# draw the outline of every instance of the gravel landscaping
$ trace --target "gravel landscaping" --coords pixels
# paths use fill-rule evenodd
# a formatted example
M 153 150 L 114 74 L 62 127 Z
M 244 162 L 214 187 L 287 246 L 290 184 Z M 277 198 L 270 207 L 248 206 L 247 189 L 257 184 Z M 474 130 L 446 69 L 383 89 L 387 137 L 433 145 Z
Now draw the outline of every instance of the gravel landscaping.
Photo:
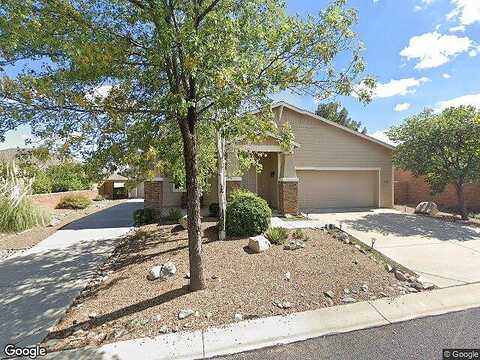
M 57 325 L 52 328 L 44 344 L 52 350 L 66 349 L 142 337 L 152 337 L 163 333 L 204 328 L 252 318 L 279 315 L 383 297 L 391 297 L 411 292 L 424 291 L 423 287 L 406 272 L 397 272 L 366 249 L 352 243 L 344 233 L 329 233 L 321 229 L 304 231 L 306 238 L 295 250 L 285 250 L 283 245 L 275 245 L 260 253 L 254 253 L 247 247 L 249 239 L 237 239 L 220 242 L 215 239 L 215 223 L 206 219 L 203 223 L 205 237 L 203 248 L 208 288 L 191 294 L 188 290 L 188 257 L 187 234 L 179 225 L 150 225 L 141 227 L 119 245 L 112 256 L 98 272 Z M 165 281 L 150 279 L 165 272 Z
M 23 251 L 32 247 L 48 237 L 64 226 L 74 221 L 112 206 L 122 203 L 125 200 L 117 200 L 113 201 L 107 200 L 96 202 L 84 210 L 73 210 L 59 209 L 49 210 L 52 215 L 52 221 L 50 225 L 44 227 L 40 226 L 18 233 L 0 233 L 0 260 L 9 257 L 16 253 Z

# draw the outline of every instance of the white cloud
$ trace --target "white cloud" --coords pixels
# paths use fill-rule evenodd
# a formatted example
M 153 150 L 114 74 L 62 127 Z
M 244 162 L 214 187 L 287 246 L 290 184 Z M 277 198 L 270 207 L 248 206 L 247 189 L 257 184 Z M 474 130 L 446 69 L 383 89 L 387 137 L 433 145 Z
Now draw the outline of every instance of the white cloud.
M 439 102 L 435 108 L 437 111 L 441 111 L 449 107 L 455 106 L 466 105 L 470 105 L 476 107 L 480 109 L 480 93 L 476 94 L 471 94 L 462 96 L 445 101 Z
M 381 130 L 379 130 L 371 134 L 368 134 L 368 135 L 386 143 L 392 145 L 396 145 L 395 142 L 391 141 L 386 134 L 390 129 L 388 127 L 387 129 Z
M 465 32 L 466 28 L 464 25 L 458 25 L 460 26 L 456 26 L 449 28 L 450 33 L 451 32 Z
M 443 35 L 435 31 L 432 33 L 427 33 L 417 36 L 412 37 L 409 42 L 409 45 L 400 52 L 400 55 L 407 58 L 408 60 L 415 59 L 419 61 L 414 68 L 418 69 L 425 69 L 437 67 L 449 62 L 452 57 L 471 50 L 475 43 L 469 37 L 459 37 L 455 35 Z
M 442 77 L 446 79 L 450 79 L 451 77 L 451 75 L 447 73 L 443 73 L 442 76 Z
M 384 98 L 391 97 L 399 95 L 406 96 L 404 95 L 412 94 L 416 92 L 416 88 L 423 83 L 430 81 L 430 79 L 426 77 L 423 77 L 418 79 L 412 78 L 408 78 L 396 80 L 394 79 L 385 84 L 379 83 L 374 90 L 373 96 L 379 98 Z
M 461 25 L 471 25 L 476 22 L 480 22 L 480 0 L 451 0 L 451 2 L 455 7 L 447 16 L 447 20 L 458 19 Z
M 411 106 L 411 104 L 409 103 L 400 103 L 395 106 L 394 111 L 399 112 L 405 111 L 409 109 Z

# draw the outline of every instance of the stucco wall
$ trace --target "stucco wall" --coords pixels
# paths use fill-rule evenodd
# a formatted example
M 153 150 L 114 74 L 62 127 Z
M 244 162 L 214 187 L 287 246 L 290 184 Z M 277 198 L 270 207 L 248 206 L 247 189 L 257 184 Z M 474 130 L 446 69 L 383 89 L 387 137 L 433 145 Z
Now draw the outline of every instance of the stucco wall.
M 301 145 L 296 149 L 294 155 L 295 167 L 346 168 L 381 168 L 380 178 L 381 207 L 393 207 L 393 181 L 392 150 L 380 145 L 323 122 L 314 117 L 284 108 L 281 119 L 277 119 L 280 109 L 276 108 L 277 123 L 289 122 L 295 135 L 295 141 Z

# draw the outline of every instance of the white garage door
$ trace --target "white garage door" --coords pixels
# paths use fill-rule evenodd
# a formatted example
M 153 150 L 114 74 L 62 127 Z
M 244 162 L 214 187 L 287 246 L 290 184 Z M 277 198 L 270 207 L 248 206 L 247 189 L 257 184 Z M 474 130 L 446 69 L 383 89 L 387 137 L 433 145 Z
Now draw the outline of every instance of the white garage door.
M 297 175 L 299 179 L 298 191 L 299 201 L 299 208 L 304 209 L 354 208 L 371 207 L 378 207 L 378 171 L 310 171 L 303 171 L 297 170 Z

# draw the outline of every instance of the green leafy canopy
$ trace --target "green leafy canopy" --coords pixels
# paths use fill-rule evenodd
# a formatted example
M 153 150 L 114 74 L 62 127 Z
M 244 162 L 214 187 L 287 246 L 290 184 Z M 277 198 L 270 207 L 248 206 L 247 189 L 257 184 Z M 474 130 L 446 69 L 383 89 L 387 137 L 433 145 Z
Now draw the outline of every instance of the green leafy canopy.
M 364 74 L 365 64 L 361 56 L 363 45 L 359 42 L 353 29 L 357 19 L 357 11 L 347 7 L 345 0 L 335 0 L 316 17 L 303 18 L 286 14 L 284 1 L 277 0 L 39 0 L 3 0 L 0 5 L 0 134 L 22 124 L 31 124 L 34 135 L 51 145 L 89 160 L 93 170 L 114 170 L 126 165 L 146 177 L 156 166 L 180 182 L 185 176 L 181 129 L 190 128 L 198 139 L 199 177 L 205 177 L 213 172 L 214 154 L 214 129 L 226 126 L 227 137 L 235 140 L 250 138 L 272 131 L 272 116 L 269 110 L 270 95 L 287 89 L 321 99 L 337 94 L 346 95 L 357 92 L 361 100 L 367 101 L 374 80 Z M 15 79 L 1 71 L 24 60 L 31 62 Z M 258 109 L 261 115 L 254 118 L 247 114 Z M 344 63 L 337 57 L 340 53 L 348 54 Z M 191 114 L 196 115 L 187 123 L 183 121 Z

